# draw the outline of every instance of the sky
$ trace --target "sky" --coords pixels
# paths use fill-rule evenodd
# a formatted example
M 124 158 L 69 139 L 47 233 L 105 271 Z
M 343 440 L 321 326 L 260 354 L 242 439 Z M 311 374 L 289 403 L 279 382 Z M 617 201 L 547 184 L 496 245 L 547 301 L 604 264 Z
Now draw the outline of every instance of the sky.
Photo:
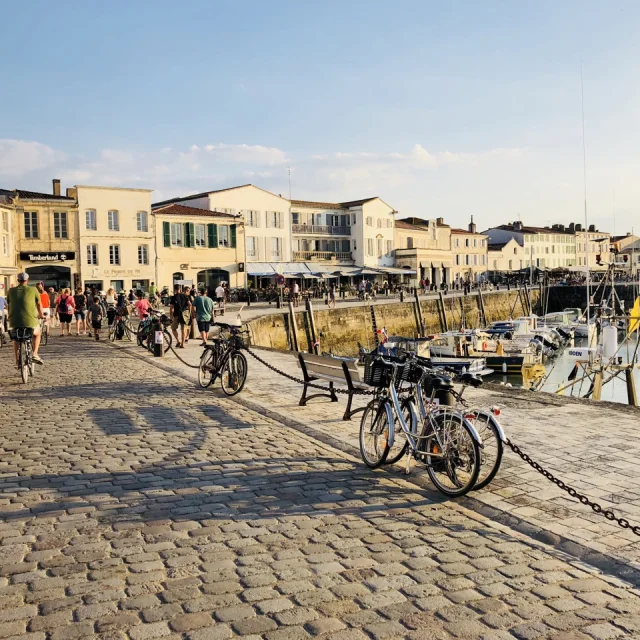
M 80 184 L 152 188 L 154 200 L 249 183 L 288 197 L 290 174 L 292 198 L 334 202 L 379 196 L 404 216 L 441 217 L 454 226 L 466 226 L 472 214 L 480 229 L 519 219 L 531 226 L 584 221 L 584 199 L 581 76 L 583 68 L 588 219 L 600 229 L 620 234 L 640 228 L 640 38 L 640 2 L 624 0 L 508 1 L 355 0 L 263 1 L 224 0 L 82 1 L 0 0 L 4 26 L 0 49 L 0 74 L 4 86 L 0 103 L 0 187 L 50 191 L 52 178 L 61 178 L 64 187 Z

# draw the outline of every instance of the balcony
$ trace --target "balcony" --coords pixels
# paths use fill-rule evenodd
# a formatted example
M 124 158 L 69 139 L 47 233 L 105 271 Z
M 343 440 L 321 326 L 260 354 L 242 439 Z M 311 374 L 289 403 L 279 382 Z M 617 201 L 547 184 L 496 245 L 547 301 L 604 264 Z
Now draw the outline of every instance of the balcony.
M 336 252 L 314 251 L 293 251 L 293 261 L 300 262 L 313 261 L 334 263 L 353 262 L 354 260 L 351 252 Z
M 295 234 L 327 235 L 341 235 L 348 236 L 351 232 L 351 226 L 345 226 L 315 225 L 299 224 L 292 224 L 292 233 Z

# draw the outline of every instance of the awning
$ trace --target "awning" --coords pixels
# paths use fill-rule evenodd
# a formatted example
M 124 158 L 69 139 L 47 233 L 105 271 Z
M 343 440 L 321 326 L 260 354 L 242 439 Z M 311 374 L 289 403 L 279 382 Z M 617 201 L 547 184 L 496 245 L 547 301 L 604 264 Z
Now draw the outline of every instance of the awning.
M 404 274 L 411 275 L 415 275 L 417 271 L 408 268 L 388 267 L 382 267 L 379 269 L 383 272 L 394 275 L 396 274 L 399 275 Z
M 277 273 L 269 263 L 247 263 L 247 271 L 248 275 L 253 276 L 274 277 Z

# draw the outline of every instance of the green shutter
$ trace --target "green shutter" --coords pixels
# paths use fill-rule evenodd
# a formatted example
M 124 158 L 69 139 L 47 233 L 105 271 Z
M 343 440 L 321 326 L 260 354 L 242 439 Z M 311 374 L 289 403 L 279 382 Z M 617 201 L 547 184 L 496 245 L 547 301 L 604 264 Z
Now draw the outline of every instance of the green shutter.
M 194 237 L 194 227 L 193 223 L 186 222 L 183 226 L 184 228 L 184 247 L 193 247 L 195 238 Z
M 234 224 L 230 226 L 230 247 L 232 248 L 236 248 L 236 225 Z
M 218 243 L 217 224 L 207 224 L 208 240 L 208 248 L 218 248 Z
M 189 233 L 190 247 L 195 247 L 195 224 L 193 223 L 188 223 Z
M 163 241 L 164 247 L 169 247 L 171 243 L 170 232 L 170 223 L 166 221 L 163 221 L 162 225 L 163 231 Z

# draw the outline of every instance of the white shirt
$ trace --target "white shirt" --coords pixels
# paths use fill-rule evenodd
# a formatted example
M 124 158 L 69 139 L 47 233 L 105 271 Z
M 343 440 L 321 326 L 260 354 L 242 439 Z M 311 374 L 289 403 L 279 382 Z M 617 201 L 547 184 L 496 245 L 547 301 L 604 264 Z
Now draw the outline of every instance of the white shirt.
M 299 287 L 298 283 L 294 283 L 293 288 L 293 292 L 297 294 L 298 292 L 299 294 Z
M 6 299 L 4 296 L 0 295 L 0 314 L 4 312 L 6 305 Z
M 223 287 L 222 286 L 218 286 L 215 291 L 215 294 L 217 298 L 224 298 L 225 295 L 225 291 Z

